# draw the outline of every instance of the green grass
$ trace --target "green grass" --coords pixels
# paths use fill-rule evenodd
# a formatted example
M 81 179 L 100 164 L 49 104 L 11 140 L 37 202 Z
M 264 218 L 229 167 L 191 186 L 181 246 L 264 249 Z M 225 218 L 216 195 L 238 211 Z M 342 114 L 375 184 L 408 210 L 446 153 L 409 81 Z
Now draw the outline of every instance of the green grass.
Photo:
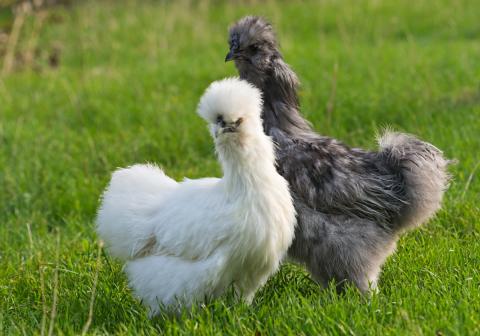
M 227 4 L 215 1 L 192 4 L 185 2 L 83 2 L 68 8 L 54 8 L 40 33 L 34 67 L 18 65 L 16 71 L 0 80 L 0 334 L 41 334 L 43 317 L 47 332 L 51 322 L 51 308 L 56 307 L 51 329 L 57 334 L 79 334 L 87 320 L 96 271 L 99 275 L 90 333 L 148 334 L 158 332 L 169 334 L 294 334 L 463 335 L 480 333 L 480 166 L 480 28 L 478 24 L 479 2 L 467 0 L 365 1 L 350 0 L 311 2 L 260 2 L 249 5 Z M 339 138 L 351 145 L 375 148 L 374 131 L 386 125 L 415 134 L 443 149 L 448 157 L 460 160 L 452 169 L 454 179 L 439 215 L 425 226 L 403 237 L 382 271 L 379 294 L 366 299 L 352 289 L 340 297 L 330 290 L 320 290 L 300 267 L 287 264 L 257 295 L 252 305 L 236 304 L 230 295 L 180 316 L 149 320 L 143 307 L 131 296 L 119 263 L 102 254 L 98 268 L 94 218 L 100 195 L 114 168 L 144 162 L 158 162 L 173 178 L 215 176 L 221 174 L 205 124 L 194 112 L 200 95 L 211 81 L 236 74 L 233 65 L 222 62 L 227 51 L 226 30 L 229 24 L 246 13 L 263 14 L 275 23 L 284 56 L 302 80 L 302 111 L 321 133 Z M 324 112 L 331 93 L 335 65 L 338 69 L 337 93 L 331 118 Z M 26 48 L 33 23 L 29 18 L 20 36 L 19 53 Z M 49 67 L 48 59 L 53 50 L 59 50 L 59 67 Z

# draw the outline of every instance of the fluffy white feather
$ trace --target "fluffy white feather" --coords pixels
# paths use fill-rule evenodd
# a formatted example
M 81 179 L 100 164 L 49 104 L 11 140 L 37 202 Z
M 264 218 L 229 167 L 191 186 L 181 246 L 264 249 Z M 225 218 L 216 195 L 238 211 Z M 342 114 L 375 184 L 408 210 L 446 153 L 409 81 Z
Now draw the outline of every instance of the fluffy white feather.
M 287 182 L 276 171 L 274 164 L 274 152 L 272 140 L 264 134 L 260 117 L 262 102 L 260 92 L 247 82 L 232 78 L 212 83 L 199 102 L 198 112 L 209 124 L 218 156 L 224 172 L 223 178 L 187 179 L 178 183 L 166 176 L 159 168 L 149 165 L 139 165 L 116 171 L 104 195 L 98 218 L 98 233 L 105 242 L 111 254 L 128 261 L 125 270 L 135 294 L 150 308 L 151 314 L 157 314 L 160 306 L 190 305 L 205 299 L 219 296 L 232 283 L 248 302 L 252 299 L 255 292 L 277 268 L 293 238 L 295 222 L 295 213 Z

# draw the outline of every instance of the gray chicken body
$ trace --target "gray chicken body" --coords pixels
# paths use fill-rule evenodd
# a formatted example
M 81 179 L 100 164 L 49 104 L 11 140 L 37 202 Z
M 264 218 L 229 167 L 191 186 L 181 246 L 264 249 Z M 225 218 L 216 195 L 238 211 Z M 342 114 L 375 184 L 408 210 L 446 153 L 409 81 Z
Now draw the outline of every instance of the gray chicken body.
M 350 148 L 337 140 L 317 134 L 300 114 L 297 90 L 299 83 L 296 75 L 284 61 L 278 49 L 274 33 L 270 24 L 258 17 L 245 17 L 230 28 L 230 50 L 225 61 L 233 59 L 241 77 L 259 87 L 263 93 L 263 119 L 265 132 L 271 136 L 277 144 L 276 157 L 278 170 L 289 182 L 298 215 L 295 239 L 289 250 L 289 257 L 305 265 L 316 281 L 325 286 L 334 279 L 340 291 L 347 282 L 353 283 L 363 292 L 376 287 L 378 276 L 385 260 L 394 251 L 396 242 L 402 232 L 426 222 L 440 207 L 444 191 L 448 185 L 447 162 L 437 148 L 410 135 L 386 132 L 379 140 L 380 151 L 373 152 Z

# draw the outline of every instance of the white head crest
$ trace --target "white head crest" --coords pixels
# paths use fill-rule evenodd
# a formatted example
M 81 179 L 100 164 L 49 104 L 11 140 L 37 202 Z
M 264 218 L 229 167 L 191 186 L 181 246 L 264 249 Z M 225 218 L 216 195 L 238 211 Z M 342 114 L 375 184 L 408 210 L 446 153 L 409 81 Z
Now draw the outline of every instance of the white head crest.
M 228 124 L 237 122 L 240 119 L 244 120 L 251 119 L 257 119 L 260 121 L 262 106 L 261 92 L 257 88 L 245 81 L 238 78 L 228 78 L 222 80 L 213 82 L 207 89 L 202 97 L 198 106 L 198 114 L 210 124 L 215 124 L 222 120 Z

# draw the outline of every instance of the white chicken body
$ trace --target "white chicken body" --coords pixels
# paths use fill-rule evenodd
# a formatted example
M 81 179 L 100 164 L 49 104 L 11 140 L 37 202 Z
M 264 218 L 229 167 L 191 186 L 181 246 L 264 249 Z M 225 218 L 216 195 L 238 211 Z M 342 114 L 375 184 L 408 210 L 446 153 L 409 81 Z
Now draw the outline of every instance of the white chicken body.
M 213 83 L 202 98 L 199 107 L 199 114 L 209 122 L 216 148 L 225 175 L 222 179 L 210 178 L 185 181 L 178 183 L 169 178 L 156 166 L 138 165 L 115 172 L 105 194 L 98 218 L 98 232 L 106 242 L 112 255 L 128 260 L 125 268 L 130 284 L 139 298 L 149 307 L 152 314 L 157 314 L 160 306 L 190 305 L 205 299 L 219 296 L 232 283 L 247 301 L 251 301 L 255 292 L 277 268 L 293 238 L 295 222 L 295 213 L 287 182 L 276 171 L 274 164 L 274 151 L 272 141 L 263 132 L 260 118 L 261 100 L 259 91 L 243 81 L 236 79 L 229 79 Z

